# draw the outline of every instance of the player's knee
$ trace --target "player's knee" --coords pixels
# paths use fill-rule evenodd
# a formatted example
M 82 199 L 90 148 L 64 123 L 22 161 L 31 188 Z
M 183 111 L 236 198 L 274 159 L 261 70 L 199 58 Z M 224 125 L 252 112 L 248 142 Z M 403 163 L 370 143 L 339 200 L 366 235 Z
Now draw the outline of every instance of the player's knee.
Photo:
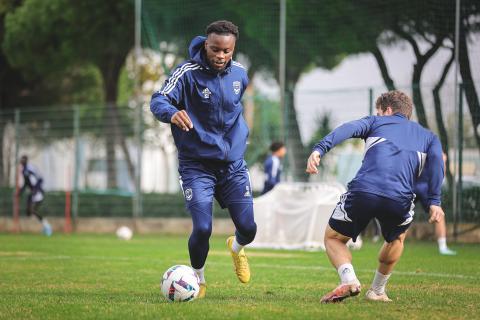
M 194 225 L 192 234 L 197 238 L 203 240 L 211 238 L 210 237 L 212 232 L 212 228 L 211 224 L 207 224 L 203 223 L 205 224 L 200 224 Z
M 249 243 L 253 241 L 255 237 L 257 230 L 257 226 L 255 222 L 253 221 L 250 222 L 250 223 L 243 225 L 240 229 L 239 227 L 238 231 L 241 235 L 244 241 L 245 242 Z
M 193 227 L 192 236 L 197 239 L 201 239 L 203 240 L 207 239 L 211 236 L 212 230 L 212 214 L 211 212 L 212 208 L 212 204 L 209 202 L 201 202 L 192 205 L 189 209 L 190 213 L 192 217 Z
M 245 245 L 251 243 L 255 238 L 256 233 L 257 235 L 257 224 L 253 221 L 250 222 L 252 223 L 245 224 L 241 226 L 238 227 L 237 230 L 236 234 L 238 242 L 242 245 Z

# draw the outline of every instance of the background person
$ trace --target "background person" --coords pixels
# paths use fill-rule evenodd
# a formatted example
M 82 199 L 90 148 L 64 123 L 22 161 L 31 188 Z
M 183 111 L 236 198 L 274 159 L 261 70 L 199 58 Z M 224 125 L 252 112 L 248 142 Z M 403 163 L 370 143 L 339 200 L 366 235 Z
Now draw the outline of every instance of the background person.
M 282 160 L 286 153 L 286 148 L 283 142 L 276 141 L 271 144 L 270 147 L 271 154 L 268 156 L 264 162 L 264 170 L 265 176 L 264 187 L 262 193 L 263 194 L 267 193 L 275 187 L 275 185 L 279 183 L 281 179 L 282 167 Z
M 44 199 L 43 178 L 38 171 L 38 170 L 28 163 L 28 157 L 25 155 L 23 155 L 20 160 L 20 164 L 22 168 L 22 173 L 24 180 L 24 184 L 20 189 L 18 194 L 20 197 L 27 188 L 31 191 L 30 192 L 27 198 L 27 216 L 31 216 L 32 214 L 37 217 L 38 221 L 42 224 L 43 229 L 43 233 L 49 237 L 52 233 L 52 229 L 50 225 L 46 219 L 39 213 L 39 209 Z
M 435 224 L 435 235 L 437 239 L 439 253 L 443 255 L 456 255 L 456 251 L 449 249 L 447 245 L 447 238 L 446 220 L 444 216 Z M 427 212 L 429 211 L 428 202 L 428 184 L 429 178 L 427 175 L 428 170 L 425 170 L 421 175 L 415 185 L 414 191 L 416 195 L 415 202 L 419 201 L 424 211 Z M 445 169 L 446 163 L 446 154 L 442 152 Z

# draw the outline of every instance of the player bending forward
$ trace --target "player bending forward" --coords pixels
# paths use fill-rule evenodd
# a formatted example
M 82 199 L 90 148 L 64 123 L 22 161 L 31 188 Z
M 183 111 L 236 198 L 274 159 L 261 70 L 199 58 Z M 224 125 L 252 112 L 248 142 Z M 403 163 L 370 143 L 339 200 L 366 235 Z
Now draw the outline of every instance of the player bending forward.
M 214 196 L 222 207 L 228 209 L 236 229 L 235 235 L 227 238 L 227 245 L 232 256 L 237 277 L 241 282 L 246 283 L 250 281 L 250 270 L 243 247 L 253 241 L 256 234 L 256 226 L 253 213 L 253 201 L 248 171 L 244 158 L 248 129 L 242 114 L 241 98 L 248 84 L 247 72 L 243 66 L 232 59 L 238 34 L 238 27 L 228 21 L 215 21 L 206 28 L 206 37 L 200 36 L 193 39 L 189 47 L 190 59 L 179 65 L 165 83 L 161 90 L 153 95 L 151 102 L 151 110 L 158 120 L 171 124 L 171 129 L 178 152 L 180 181 L 183 191 L 187 208 L 191 215 L 193 228 L 188 244 L 191 264 L 200 279 L 200 287 L 199 298 L 204 298 L 206 291 L 206 285 L 204 273 L 205 264 L 209 249 L 209 240 L 212 230 L 212 206 Z
M 385 291 L 386 284 L 403 251 L 403 245 L 406 233 L 413 219 L 414 184 L 425 167 L 428 178 L 428 199 L 430 223 L 439 221 L 444 215 L 440 202 L 441 188 L 444 173 L 441 146 L 437 137 L 430 131 L 410 120 L 413 108 L 411 98 L 399 91 L 391 91 L 381 95 L 376 101 L 377 115 L 346 123 L 334 130 L 316 145 L 307 161 L 307 173 L 317 174 L 320 159 L 332 148 L 348 138 L 362 138 L 366 142 L 364 160 L 354 179 L 349 183 L 347 192 L 341 196 L 340 200 L 333 212 L 325 233 L 325 245 L 327 254 L 331 262 L 338 272 L 341 281 L 340 285 L 321 299 L 323 303 L 339 302 L 349 297 L 358 295 L 362 288 L 351 263 L 352 257 L 346 245 L 350 238 L 355 241 L 360 232 L 365 228 L 371 219 L 377 218 L 381 225 L 381 230 L 385 242 L 379 253 L 379 264 L 371 286 L 366 295 L 366 299 L 377 301 L 391 301 Z

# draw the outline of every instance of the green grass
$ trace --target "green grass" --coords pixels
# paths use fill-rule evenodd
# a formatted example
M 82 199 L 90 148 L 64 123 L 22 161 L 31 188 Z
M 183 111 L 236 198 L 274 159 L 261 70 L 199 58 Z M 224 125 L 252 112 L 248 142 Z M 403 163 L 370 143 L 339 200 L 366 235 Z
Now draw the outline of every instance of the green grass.
M 185 303 L 171 303 L 162 297 L 159 290 L 159 281 L 165 269 L 176 264 L 189 264 L 187 248 L 187 236 L 138 236 L 129 242 L 123 242 L 109 235 L 55 235 L 49 238 L 38 235 L 20 235 L 0 234 L 0 319 L 230 319 L 234 318 L 257 319 L 474 319 L 479 317 L 478 301 L 480 301 L 480 247 L 476 245 L 453 245 L 459 254 L 455 257 L 439 256 L 434 243 L 408 242 L 403 256 L 390 280 L 388 288 L 392 303 L 375 303 L 364 301 L 363 294 L 336 305 L 321 305 L 319 301 L 322 295 L 337 285 L 337 275 L 329 263 L 324 252 L 278 251 L 249 249 L 252 278 L 248 285 L 240 284 L 236 278 L 222 237 L 212 237 L 206 273 L 208 287 L 206 299 Z M 356 272 L 366 289 L 372 280 L 379 244 L 366 243 L 361 250 L 353 253 Z

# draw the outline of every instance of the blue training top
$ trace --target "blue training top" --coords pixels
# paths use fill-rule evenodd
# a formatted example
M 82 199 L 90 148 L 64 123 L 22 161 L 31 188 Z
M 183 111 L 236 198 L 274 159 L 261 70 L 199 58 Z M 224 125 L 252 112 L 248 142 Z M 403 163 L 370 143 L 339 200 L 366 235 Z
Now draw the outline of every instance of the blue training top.
M 313 149 L 319 152 L 322 157 L 333 147 L 349 138 L 361 138 L 365 140 L 365 153 L 362 165 L 355 177 L 348 185 L 348 190 L 366 192 L 400 200 L 413 200 L 415 183 L 425 167 L 426 175 L 429 179 L 428 188 L 428 205 L 441 205 L 441 187 L 444 173 L 441 144 L 437 136 L 417 123 L 409 120 L 402 114 L 398 113 L 391 116 L 370 116 L 354 121 L 343 124 L 321 140 Z
M 274 186 L 280 182 L 280 179 L 282 170 L 281 161 L 277 156 L 271 155 L 267 157 L 264 163 L 264 169 L 265 177 L 264 188 L 262 194 L 267 192 L 274 188 Z
M 180 110 L 186 110 L 193 124 L 193 128 L 186 132 L 174 125 L 171 128 L 180 159 L 211 159 L 231 162 L 243 158 L 249 131 L 242 114 L 243 109 L 241 99 L 249 81 L 245 68 L 238 62 L 230 60 L 223 71 L 218 72 L 211 68 L 205 59 L 203 47 L 206 38 L 199 36 L 192 40 L 189 48 L 190 60 L 184 62 L 177 66 L 164 84 L 161 90 L 153 94 L 150 105 L 151 111 L 159 121 L 170 123 L 172 115 Z
M 22 166 L 22 174 L 24 179 L 24 183 L 20 190 L 21 194 L 28 187 L 32 193 L 35 193 L 39 191 L 43 192 L 42 183 L 43 185 L 43 178 L 38 171 L 38 170 L 31 165 L 27 164 Z

